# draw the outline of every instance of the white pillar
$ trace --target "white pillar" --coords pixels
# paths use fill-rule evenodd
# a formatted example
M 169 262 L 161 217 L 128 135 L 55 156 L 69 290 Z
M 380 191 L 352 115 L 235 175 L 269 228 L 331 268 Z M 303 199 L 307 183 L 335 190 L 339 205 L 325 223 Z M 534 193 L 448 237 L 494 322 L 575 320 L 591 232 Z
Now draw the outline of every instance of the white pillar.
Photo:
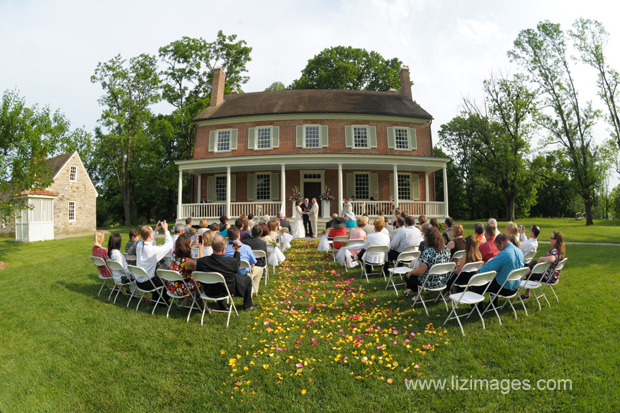
M 443 168 L 443 176 L 444 196 L 445 212 L 445 216 L 447 217 L 449 216 L 448 203 L 448 196 L 447 175 L 447 169 L 445 165 Z
M 395 209 L 399 207 L 398 188 L 398 171 L 397 166 L 395 163 L 393 166 L 393 172 L 394 176 L 393 183 L 394 206 Z
M 182 219 L 182 172 L 183 171 L 179 170 L 178 191 L 178 200 L 177 215 L 177 219 Z
M 198 181 L 197 186 L 198 184 L 197 193 L 197 203 L 200 203 L 201 201 L 201 175 L 202 174 L 198 175 Z
M 425 215 L 428 215 L 429 207 L 428 201 L 429 202 L 430 201 L 429 194 L 429 175 L 427 171 L 425 174 L 425 184 L 426 194 L 425 201 L 425 205 L 424 212 L 425 210 Z
M 335 213 L 339 214 L 343 207 L 344 198 L 343 195 L 343 184 L 342 169 L 342 165 L 340 162 L 338 165 L 338 209 Z
M 230 201 L 231 195 L 231 171 L 230 167 L 227 167 L 227 177 L 226 198 L 226 215 L 230 220 L 231 210 L 231 205 Z
M 281 208 L 280 212 L 285 215 L 286 215 L 286 198 L 285 187 L 286 189 L 285 182 L 285 164 L 281 164 L 281 175 L 280 179 L 281 183 Z

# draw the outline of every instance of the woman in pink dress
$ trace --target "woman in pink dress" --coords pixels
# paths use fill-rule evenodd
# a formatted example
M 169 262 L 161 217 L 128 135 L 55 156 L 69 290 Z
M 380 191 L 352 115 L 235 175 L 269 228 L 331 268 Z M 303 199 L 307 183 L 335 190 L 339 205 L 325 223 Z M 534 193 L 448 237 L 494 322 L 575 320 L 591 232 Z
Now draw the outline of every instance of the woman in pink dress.
M 101 231 L 97 231 L 94 235 L 94 244 L 92 250 L 92 256 L 101 258 L 105 261 L 109 260 L 108 259 L 108 250 L 102 246 L 105 238 L 105 234 Z M 102 277 L 107 278 L 112 277 L 112 273 L 110 269 L 106 266 L 104 267 L 97 267 Z
M 351 240 L 357 239 L 366 240 L 367 233 L 363 229 L 367 222 L 365 217 L 361 216 L 357 218 L 357 227 L 350 230 L 348 239 Z M 348 261 L 350 269 L 351 259 L 347 260 L 347 256 L 349 257 L 357 255 L 361 249 L 361 244 L 360 247 L 355 249 L 340 248 L 336 257 L 337 260 L 343 267 L 347 261 Z

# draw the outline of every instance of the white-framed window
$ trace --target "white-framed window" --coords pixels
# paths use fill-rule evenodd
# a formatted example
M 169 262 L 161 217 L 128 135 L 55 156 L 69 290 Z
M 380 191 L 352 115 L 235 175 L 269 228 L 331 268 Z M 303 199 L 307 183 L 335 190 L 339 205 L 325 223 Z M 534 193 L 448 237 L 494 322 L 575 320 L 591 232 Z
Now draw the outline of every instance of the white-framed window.
M 69 178 L 70 182 L 76 182 L 77 180 L 77 166 L 73 165 L 71 165 L 70 168 L 70 174 Z
M 256 200 L 271 200 L 271 174 L 256 174 Z
M 409 128 L 394 128 L 395 144 L 395 149 L 400 150 L 409 150 Z
M 257 127 L 256 132 L 256 140 L 257 138 L 256 147 L 258 149 L 272 149 L 272 127 Z
M 70 222 L 72 222 L 76 221 L 76 202 L 74 201 L 69 201 L 68 204 L 68 217 Z
M 231 150 L 231 130 L 217 130 L 217 139 L 216 152 L 227 152 Z
M 412 193 L 412 189 L 411 174 L 405 173 L 407 174 L 402 174 L 398 173 L 398 198 L 401 200 L 413 200 Z
M 366 149 L 370 147 L 369 140 L 369 132 L 367 126 L 353 126 L 353 148 L 361 148 Z
M 370 198 L 370 181 L 368 173 L 355 173 L 355 195 L 356 199 L 361 200 L 365 200 Z
M 217 176 L 215 177 L 216 181 L 215 184 L 216 200 L 217 202 L 226 201 L 227 181 L 227 176 L 223 175 L 225 176 Z
M 321 125 L 304 125 L 304 148 L 321 148 Z

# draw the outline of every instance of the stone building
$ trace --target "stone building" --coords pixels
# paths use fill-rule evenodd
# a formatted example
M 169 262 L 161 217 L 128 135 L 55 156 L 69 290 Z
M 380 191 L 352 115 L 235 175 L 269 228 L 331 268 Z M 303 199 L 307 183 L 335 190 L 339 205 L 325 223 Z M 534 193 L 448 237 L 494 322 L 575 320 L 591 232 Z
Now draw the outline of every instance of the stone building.
M 224 96 L 225 73 L 218 67 L 214 72 L 211 105 L 193 119 L 197 127 L 195 142 L 194 159 L 176 162 L 179 168 L 179 186 L 178 217 L 216 218 L 223 213 L 232 218 L 244 213 L 275 215 L 280 212 L 293 217 L 293 203 L 288 200 L 296 186 L 304 198 L 318 198 L 327 186 L 334 199 L 330 202 L 320 202 L 320 216 L 328 216 L 328 212 L 340 212 L 345 196 L 352 200 L 354 212 L 376 215 L 380 210 L 389 215 L 396 206 L 414 215 L 424 214 L 430 217 L 444 217 L 448 215 L 446 169 L 447 159 L 434 157 L 431 130 L 432 116 L 413 100 L 408 68 L 403 66 L 400 72 L 401 92 L 393 90 L 386 92 L 348 90 L 292 90 L 249 93 L 233 93 Z M 194 182 L 195 191 L 190 194 L 191 204 L 182 204 L 182 173 L 189 173 Z M 435 171 L 444 169 L 444 202 L 435 202 Z

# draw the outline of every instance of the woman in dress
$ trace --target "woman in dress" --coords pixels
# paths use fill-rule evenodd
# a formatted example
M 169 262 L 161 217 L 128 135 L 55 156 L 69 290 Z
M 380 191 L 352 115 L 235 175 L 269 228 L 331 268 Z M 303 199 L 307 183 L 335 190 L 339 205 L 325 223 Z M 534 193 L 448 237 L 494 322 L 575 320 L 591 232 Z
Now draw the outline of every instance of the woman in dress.
M 267 261 L 268 265 L 277 266 L 286 259 L 280 247 L 280 242 L 278 234 L 276 231 L 279 226 L 275 219 L 270 219 L 266 225 L 268 228 L 267 236 L 268 234 L 267 247 L 268 257 Z
M 293 239 L 298 239 L 305 238 L 305 231 L 303 223 L 303 218 L 302 211 L 300 206 L 302 201 L 297 200 L 295 204 L 296 214 L 295 220 L 292 229 L 292 233 Z
M 384 234 L 382 231 L 384 228 L 385 223 L 383 219 L 375 219 L 374 224 L 375 232 L 367 235 L 365 243 L 357 255 L 352 257 L 353 260 L 364 260 L 368 263 L 371 263 L 376 266 L 383 265 L 387 259 L 387 253 L 369 253 L 365 251 L 370 247 L 380 245 L 389 247 L 390 243 L 390 239 L 388 235 Z M 366 265 L 367 272 L 371 272 L 372 269 L 370 265 Z
M 185 296 L 181 306 L 186 306 L 188 303 L 192 292 L 197 292 L 198 286 L 191 276 L 192 272 L 196 269 L 196 265 L 191 256 L 192 254 L 189 239 L 186 237 L 181 236 L 177 238 L 170 265 L 171 270 L 175 271 L 182 275 L 189 290 L 189 292 L 182 282 L 165 282 L 167 289 L 173 294 L 181 296 Z
M 418 293 L 418 299 L 425 300 L 418 292 L 418 286 L 422 286 L 426 282 L 430 268 L 435 264 L 450 262 L 450 251 L 445 245 L 443 237 L 437 228 L 432 227 L 423 234 L 426 242 L 426 247 L 419 259 L 419 263 L 417 268 L 405 274 L 405 278 L 407 289 L 403 294 L 407 295 L 412 292 Z M 438 287 L 447 283 L 449 274 L 433 274 L 426 285 L 431 288 Z
M 328 233 L 328 240 L 333 240 L 337 236 L 346 236 L 346 227 L 344 219 L 337 217 L 334 221 L 332 228 Z M 333 249 L 338 250 L 345 244 L 342 242 L 337 242 L 333 241 Z M 332 259 L 333 257 L 329 252 L 324 255 L 324 259 Z
M 563 234 L 559 231 L 554 231 L 551 237 L 550 242 L 552 248 L 545 257 L 542 257 L 538 260 L 533 260 L 529 265 L 529 270 L 524 279 L 528 277 L 531 272 L 531 269 L 537 264 L 543 262 L 551 263 L 550 267 L 544 272 L 540 274 L 536 274 L 527 280 L 556 284 L 559 280 L 560 272 L 555 270 L 560 261 L 561 261 L 565 258 L 566 250 L 563 238 Z M 526 290 L 525 294 L 522 295 L 522 299 L 530 298 L 530 290 Z
M 100 258 L 107 262 L 108 256 L 108 250 L 101 245 L 104 243 L 105 235 L 102 231 L 96 231 L 94 235 L 94 244 L 92 250 L 92 256 Z M 112 273 L 110 269 L 106 266 L 97 266 L 99 272 L 102 277 L 107 278 L 112 277 Z
M 212 243 L 214 239 L 215 235 L 214 231 L 208 230 L 207 231 L 203 233 L 203 237 L 202 250 L 200 254 L 200 257 L 204 257 L 209 256 L 213 254 Z
M 355 249 L 341 248 L 338 252 L 336 258 L 339 263 L 343 266 L 347 265 L 350 269 L 353 265 L 352 256 L 357 256 L 357 255 L 361 249 L 361 245 L 360 248 Z M 350 230 L 348 239 L 351 240 L 359 239 L 365 241 L 367 236 L 366 232 L 363 229 L 366 224 L 367 220 L 363 216 L 357 218 L 357 227 Z
M 127 266 L 127 262 L 125 258 L 120 251 L 122 243 L 122 236 L 118 233 L 113 233 L 110 237 L 108 242 L 107 255 L 109 259 L 115 261 L 119 263 L 123 266 L 123 271 L 117 270 L 112 270 L 112 276 L 115 282 L 118 283 L 127 284 L 135 279 L 133 275 L 129 271 Z
M 452 231 L 454 238 L 448 242 L 447 247 L 450 251 L 451 256 L 453 256 L 455 252 L 459 251 L 466 250 L 465 243 L 463 237 L 463 229 L 462 225 L 455 225 L 452 227 Z

